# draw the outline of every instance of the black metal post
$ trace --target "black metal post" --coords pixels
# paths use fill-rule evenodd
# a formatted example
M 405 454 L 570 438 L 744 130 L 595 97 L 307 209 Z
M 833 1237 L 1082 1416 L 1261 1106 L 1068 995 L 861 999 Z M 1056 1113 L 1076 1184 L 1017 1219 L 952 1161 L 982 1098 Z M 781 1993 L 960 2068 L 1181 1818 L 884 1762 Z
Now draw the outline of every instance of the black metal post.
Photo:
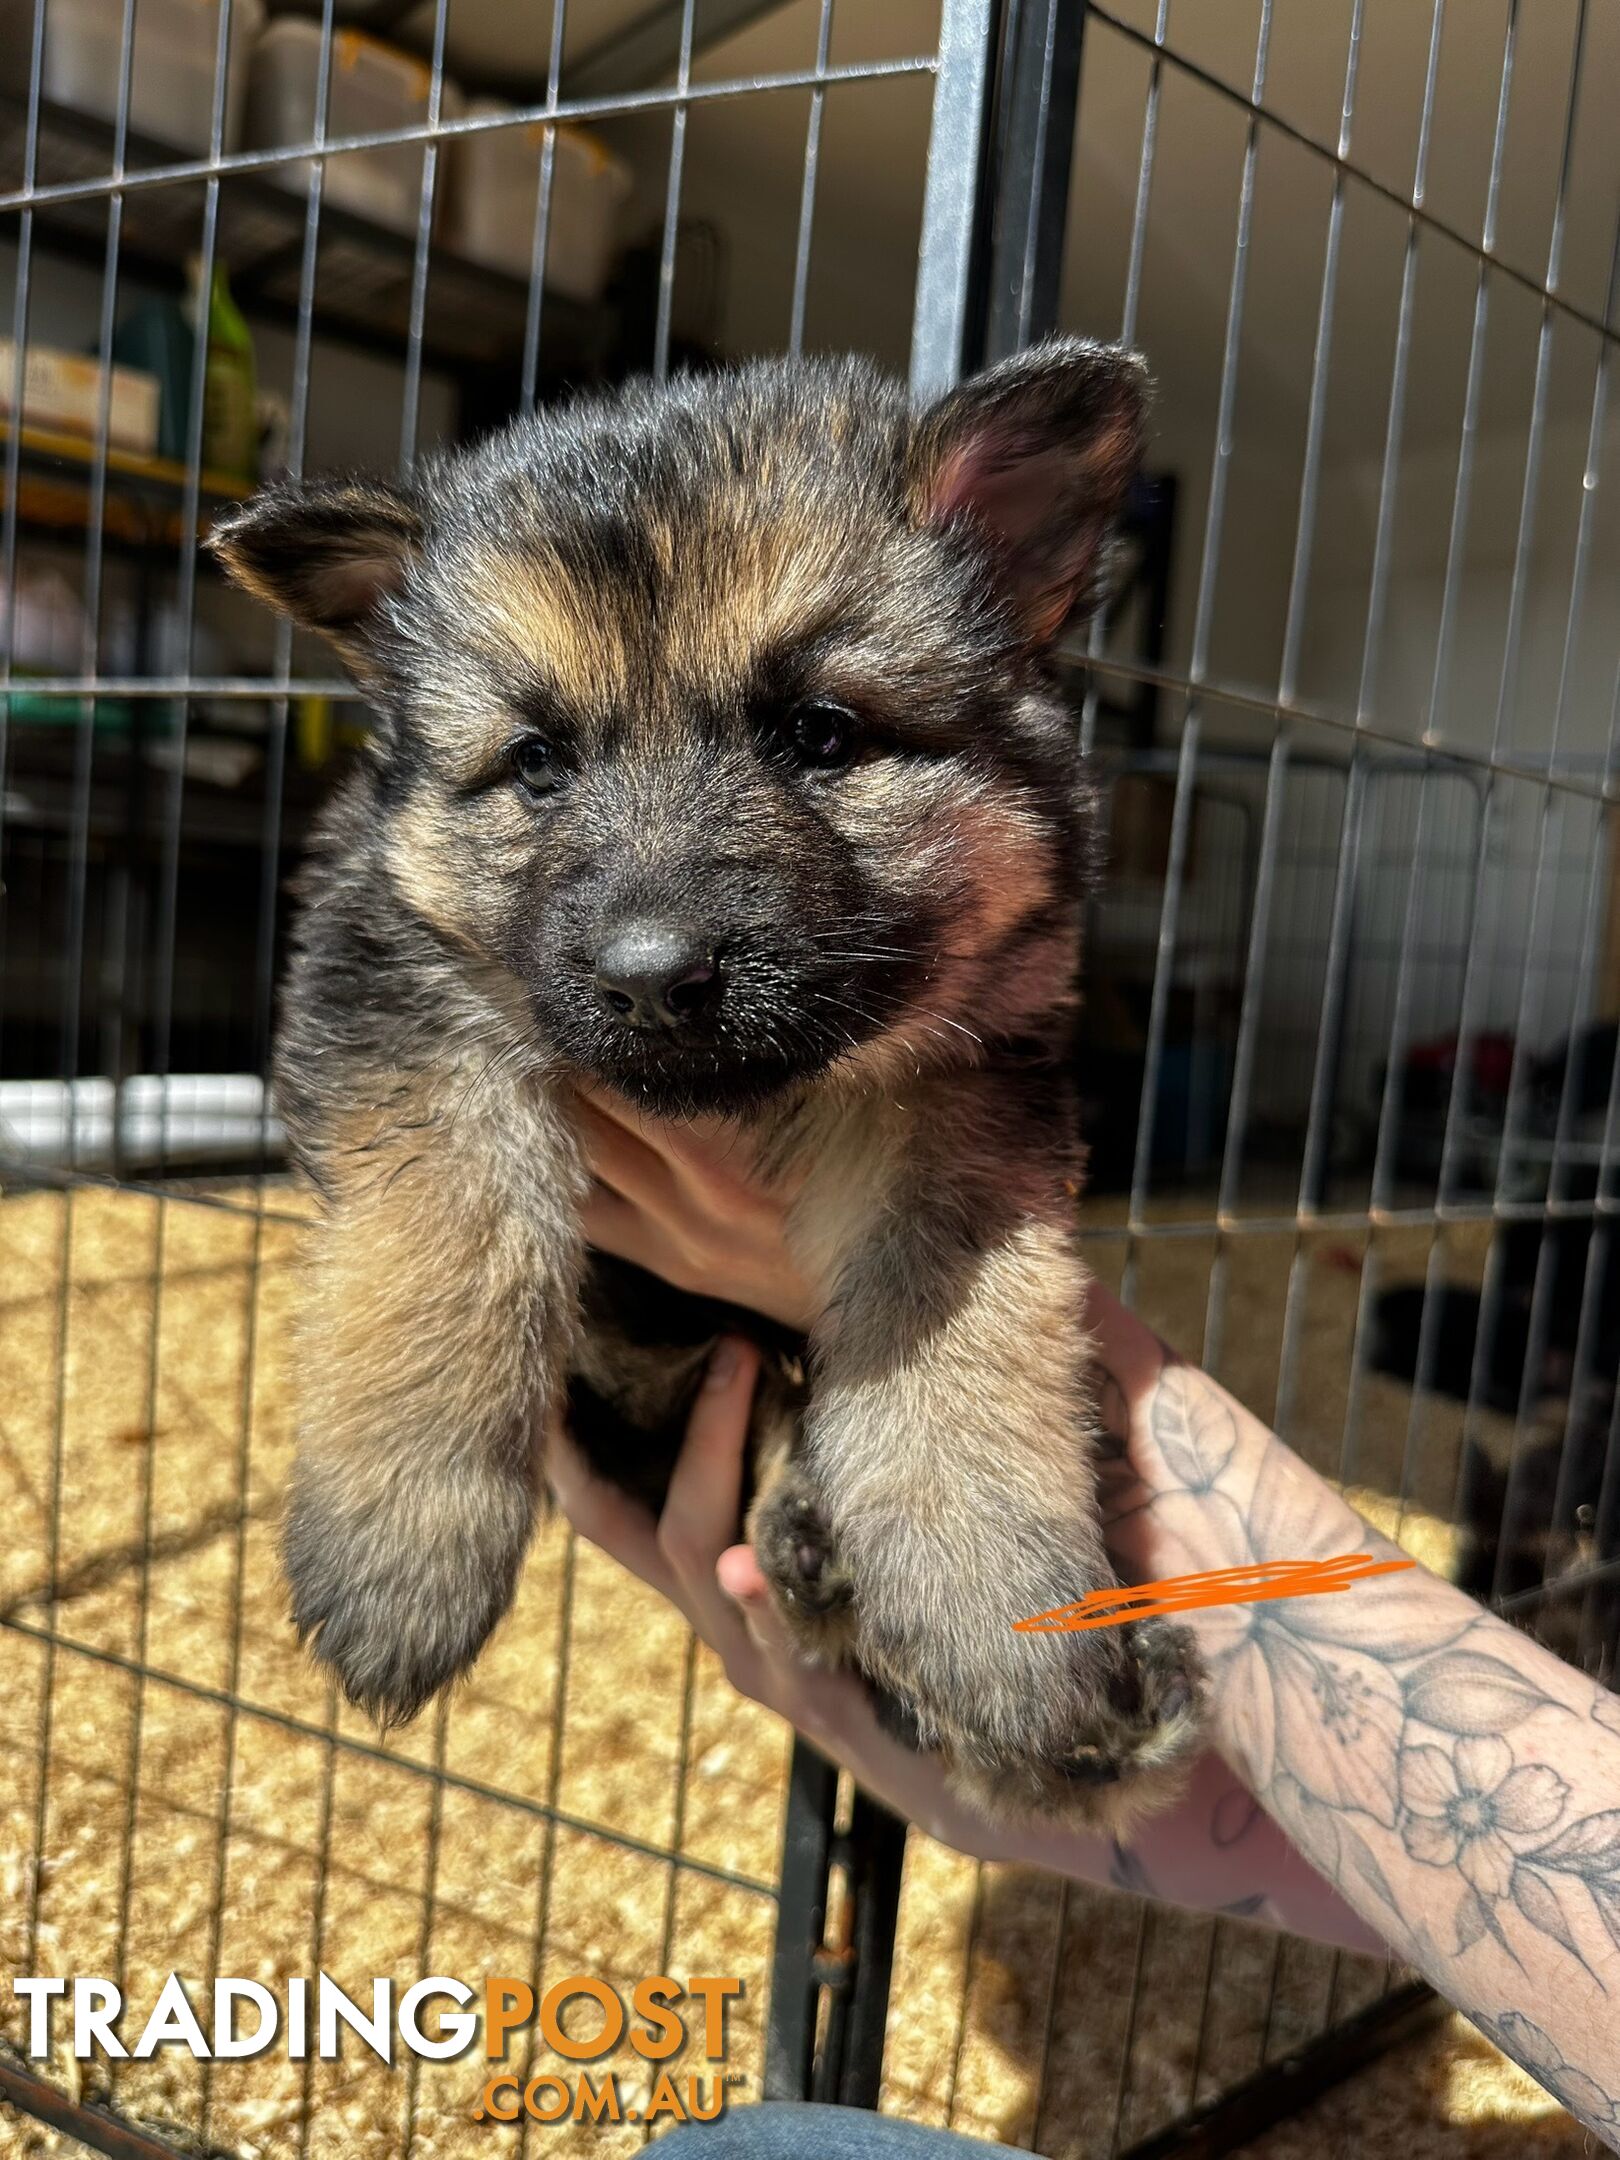
M 857 1788 L 846 1831 L 837 1829 L 838 1772 L 816 1749 L 799 1739 L 794 1743 L 780 1877 L 780 1897 L 766 2058 L 765 2093 L 768 2099 L 805 2099 L 874 2108 L 879 2096 L 895 1929 L 907 1826 L 887 1808 Z M 844 1909 L 836 1943 L 826 1940 L 826 1919 L 834 1876 L 842 1877 Z
M 767 2099 L 823 2098 L 873 2106 L 878 2091 L 905 1826 L 872 1799 L 857 1792 L 848 1833 L 836 1832 L 837 1772 L 801 1739 L 794 1744 L 784 1836 L 765 2078 Z M 936 395 L 957 381 L 982 345 L 989 125 L 1002 13 L 997 0 L 943 0 L 914 310 L 911 382 L 919 399 Z M 848 1935 L 835 1954 L 823 1940 L 829 1885 L 835 1867 L 845 1873 L 850 1901 Z M 822 2050 L 817 2051 L 817 2023 L 824 1991 L 827 2005 Z
M 1449 2006 L 1421 1982 L 1388 1993 L 1368 2008 L 1295 2053 L 1270 2063 L 1205 2109 L 1130 2147 L 1120 2160 L 1209 2160 L 1240 2151 L 1270 2127 L 1295 2115 L 1393 2047 L 1417 2037 L 1450 2014 Z
M 843 2004 L 833 2003 L 835 2016 L 841 2008 L 841 2065 L 836 2091 L 827 2095 L 849 2106 L 877 2107 L 880 2091 L 896 1925 L 907 1830 L 905 1822 L 857 1788 L 847 1842 L 850 1892 L 853 1904 L 851 1939 L 851 1985 Z
M 1086 10 L 1074 0 L 1007 0 L 990 183 L 993 200 L 983 358 L 994 361 L 1015 353 L 1057 327 Z
M 819 1985 L 814 1965 L 822 1946 L 837 1794 L 837 1772 L 831 1763 L 803 1739 L 794 1740 L 783 1838 L 764 2085 L 766 2099 L 807 2099 L 811 2094 Z

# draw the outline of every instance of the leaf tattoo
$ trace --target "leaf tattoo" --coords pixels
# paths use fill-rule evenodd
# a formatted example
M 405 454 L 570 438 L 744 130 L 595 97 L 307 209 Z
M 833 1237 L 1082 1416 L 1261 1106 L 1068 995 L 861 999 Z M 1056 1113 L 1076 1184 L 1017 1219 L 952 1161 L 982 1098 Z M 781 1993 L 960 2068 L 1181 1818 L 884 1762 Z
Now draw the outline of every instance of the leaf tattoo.
M 1547 1878 L 1528 1866 L 1522 1864 L 1515 1868 L 1510 1885 L 1510 1896 L 1518 1911 L 1538 1930 L 1557 1942 L 1570 1954 L 1584 1961 L 1555 1891 Z
M 1212 1840 L 1218 1848 L 1226 1849 L 1235 1845 L 1251 1831 L 1262 1812 L 1259 1801 L 1249 1794 L 1235 1787 L 1224 1795 L 1214 1810 L 1211 1828 Z
M 1582 2070 L 1567 2063 L 1558 2045 L 1537 2025 L 1521 2012 L 1509 2011 L 1496 2018 L 1476 2014 L 1474 2021 L 1494 2045 L 1524 2068 L 1583 2123 L 1615 2149 L 1620 2151 L 1620 2100 Z
M 1569 1692 L 1526 1657 L 1499 1622 L 1419 1575 L 1394 1578 L 1369 1597 L 1312 1596 L 1258 1603 L 1227 1615 L 1206 1653 L 1225 1698 L 1229 1734 L 1249 1785 L 1302 1854 L 1452 1999 L 1476 2006 L 1500 1989 L 1522 2001 L 1561 1972 L 1607 2022 L 1620 1991 L 1609 1949 L 1620 1955 L 1620 1803 L 1570 1819 L 1573 1811 L 1616 1796 L 1616 1781 L 1591 1782 L 1608 1747 L 1591 1728 L 1620 1739 L 1620 1696 Z M 1271 1439 L 1260 1438 L 1227 1398 L 1190 1368 L 1170 1368 L 1137 1411 L 1160 1466 L 1144 1478 L 1125 1457 L 1103 1464 L 1104 1489 L 1118 1513 L 1136 1515 L 1191 1566 L 1242 1568 L 1282 1555 L 1325 1558 L 1375 1536 Z M 1480 2024 L 1577 2116 L 1620 2152 L 1620 2105 L 1609 2063 L 1568 2062 L 1557 2041 L 1515 2008 Z M 1229 1795 L 1208 1824 L 1212 1847 L 1239 1843 L 1252 1823 L 1252 1806 Z M 1578 1721 L 1574 1753 L 1548 1758 L 1547 1738 L 1570 1733 Z M 1564 2026 L 1562 2003 L 1553 2028 L 1572 2045 L 1579 2020 Z M 1139 1889 L 1121 1856 L 1114 1880 Z M 1123 1404 L 1104 1411 L 1124 1431 Z
M 1189 1390 L 1185 1384 L 1170 1386 L 1170 1375 L 1155 1393 L 1151 1418 L 1153 1435 L 1170 1469 L 1187 1490 L 1198 1493 L 1210 1492 L 1230 1462 L 1237 1443 L 1237 1424 L 1232 1412 L 1216 1397 L 1205 1399 Z
M 1572 1825 L 1533 1856 L 1540 1865 L 1555 1867 L 1590 1878 L 1620 1877 L 1620 1808 L 1591 1815 Z
M 1620 1953 L 1620 1882 L 1591 1882 L 1588 1887 L 1596 1911 L 1614 1948 Z
M 1463 1955 L 1483 1937 L 1489 1927 L 1490 1917 L 1489 1909 L 1476 1892 L 1468 1890 L 1458 1910 L 1456 1954 Z
M 1340 1825 L 1340 1851 L 1345 1861 L 1391 1913 L 1400 1911 L 1395 1896 L 1370 1846 L 1364 1838 L 1346 1822 Z
M 1478 1652 L 1458 1651 L 1430 1660 L 1410 1676 L 1405 1684 L 1407 1714 L 1440 1731 L 1467 1736 L 1497 1735 L 1520 1724 L 1552 1700 L 1503 1661 Z

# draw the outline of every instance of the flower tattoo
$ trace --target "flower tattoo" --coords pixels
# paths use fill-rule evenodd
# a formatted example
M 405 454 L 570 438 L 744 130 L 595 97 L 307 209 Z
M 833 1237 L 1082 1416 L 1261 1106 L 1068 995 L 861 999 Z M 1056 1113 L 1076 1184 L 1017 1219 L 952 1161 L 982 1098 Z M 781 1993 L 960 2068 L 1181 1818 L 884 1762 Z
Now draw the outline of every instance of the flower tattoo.
M 1456 1866 L 1480 1895 L 1500 1899 L 1508 1893 L 1515 1864 L 1514 1840 L 1540 1835 L 1556 1825 L 1568 1800 L 1568 1784 L 1546 1765 L 1514 1767 L 1512 1751 L 1500 1735 L 1461 1739 L 1451 1755 L 1435 1745 L 1407 1747 L 1401 1757 L 1402 1840 L 1411 1857 L 1430 1866 Z

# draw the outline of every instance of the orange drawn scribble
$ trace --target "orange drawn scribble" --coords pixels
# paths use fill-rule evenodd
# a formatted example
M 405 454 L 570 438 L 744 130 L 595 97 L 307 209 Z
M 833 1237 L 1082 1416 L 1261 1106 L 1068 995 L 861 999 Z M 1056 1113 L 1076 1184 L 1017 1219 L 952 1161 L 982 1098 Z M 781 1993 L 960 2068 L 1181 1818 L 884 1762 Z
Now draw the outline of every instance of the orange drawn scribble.
M 1131 1586 L 1106 1587 L 1090 1592 L 1074 1603 L 1012 1624 L 1017 1632 L 1074 1632 L 1118 1626 L 1144 1618 L 1230 1604 L 1248 1604 L 1340 1592 L 1363 1580 L 1408 1569 L 1417 1564 L 1409 1559 L 1377 1561 L 1361 1552 L 1321 1561 L 1283 1561 L 1210 1571 Z

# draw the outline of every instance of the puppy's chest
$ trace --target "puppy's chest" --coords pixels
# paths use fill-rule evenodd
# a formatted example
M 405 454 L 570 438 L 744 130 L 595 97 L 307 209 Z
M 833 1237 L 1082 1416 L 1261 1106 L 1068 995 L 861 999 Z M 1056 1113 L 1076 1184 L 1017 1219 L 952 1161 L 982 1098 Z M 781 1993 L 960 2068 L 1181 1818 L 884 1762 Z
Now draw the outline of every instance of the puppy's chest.
M 786 1241 L 798 1270 L 810 1286 L 818 1306 L 826 1305 L 849 1255 L 893 1206 L 903 1203 L 904 1173 L 913 1151 L 913 1114 L 906 1105 L 879 1101 L 830 1117 L 813 1120 L 798 1134 L 783 1166 L 782 1183 L 793 1195 L 785 1225 Z
M 824 1105 L 777 1136 L 764 1153 L 782 1188 L 793 1195 L 786 1223 L 787 1242 L 800 1272 L 825 1304 L 853 1252 L 925 1214 L 953 1218 L 979 1209 L 988 1194 L 1037 1213 L 1053 1191 L 1073 1188 L 1079 1170 L 1077 1104 L 1071 1075 L 1038 1038 L 1026 1044 L 1010 1044 L 999 1062 L 950 1076 L 934 1076 L 905 1091 Z

